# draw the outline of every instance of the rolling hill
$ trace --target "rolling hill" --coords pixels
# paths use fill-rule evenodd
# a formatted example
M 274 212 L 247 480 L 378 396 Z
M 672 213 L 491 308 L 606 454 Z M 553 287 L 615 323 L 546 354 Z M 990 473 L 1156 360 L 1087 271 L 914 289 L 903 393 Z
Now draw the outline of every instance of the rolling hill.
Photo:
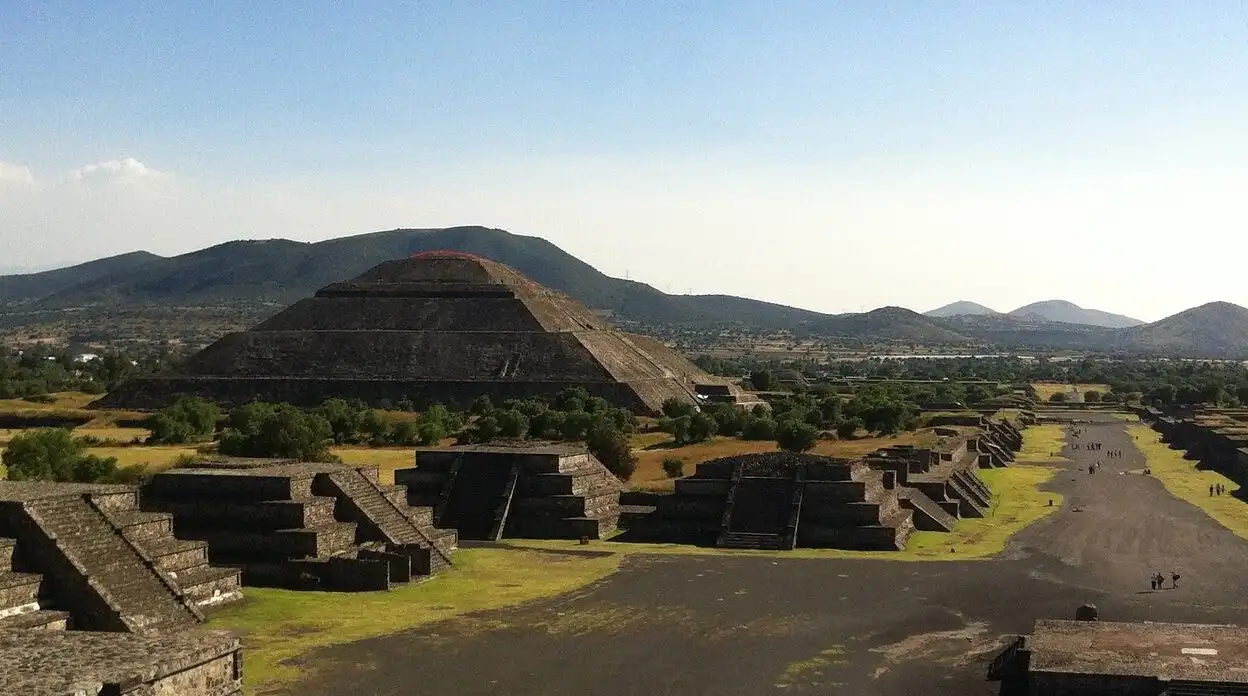
M 959 316 L 997 315 L 997 311 L 980 304 L 968 301 L 957 301 L 923 313 L 925 316 L 939 318 Z
M 236 241 L 177 256 L 165 258 L 141 252 L 42 273 L 0 278 L 0 304 L 43 312 L 85 307 L 129 308 L 159 306 L 231 306 L 269 312 L 307 296 L 331 282 L 356 275 L 382 262 L 420 252 L 445 249 L 471 253 L 505 263 L 544 285 L 565 292 L 593 309 L 606 310 L 618 319 L 646 324 L 701 326 L 737 325 L 766 330 L 791 328 L 824 315 L 815 312 L 738 297 L 668 295 L 642 283 L 609 277 L 543 239 L 516 235 L 479 226 L 424 230 L 402 229 L 309 243 L 286 240 Z
M 1009 312 L 1010 316 L 1021 318 L 1033 317 L 1049 321 L 1073 324 L 1081 324 L 1111 328 L 1126 328 L 1141 325 L 1145 323 L 1133 318 L 1093 309 L 1087 309 L 1070 302 L 1062 300 L 1049 300 L 1029 304 Z
M 617 322 L 655 331 L 738 328 L 758 332 L 787 331 L 860 347 L 882 344 L 992 350 L 1063 350 L 1205 358 L 1248 358 L 1248 309 L 1222 302 L 1203 305 L 1150 324 L 1060 301 L 1037 303 L 1003 315 L 975 303 L 957 302 L 924 315 L 895 306 L 858 314 L 829 315 L 747 298 L 722 295 L 669 295 L 643 283 L 611 278 L 545 240 L 479 226 L 439 229 L 401 229 L 310 243 L 282 240 L 235 241 L 170 258 L 139 251 L 41 273 L 0 276 L 0 329 L 23 331 L 22 327 L 56 325 L 61 335 L 80 342 L 165 340 L 190 333 L 196 343 L 250 325 L 328 284 L 358 274 L 383 261 L 425 251 L 448 249 L 466 252 L 497 260 L 610 316 Z

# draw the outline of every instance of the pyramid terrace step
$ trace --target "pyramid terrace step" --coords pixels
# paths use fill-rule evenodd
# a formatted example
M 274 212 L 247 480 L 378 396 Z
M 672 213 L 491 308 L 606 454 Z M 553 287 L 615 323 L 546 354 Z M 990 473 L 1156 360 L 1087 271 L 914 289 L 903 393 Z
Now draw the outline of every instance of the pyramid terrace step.
M 184 526 L 245 527 L 252 530 L 263 529 L 274 530 L 316 526 L 334 521 L 335 498 L 311 496 L 296 501 L 279 499 L 235 501 L 168 499 L 144 499 L 144 507 L 174 514 L 175 530 Z
M 155 538 L 172 533 L 173 515 L 163 512 L 147 512 L 135 510 L 126 511 L 110 511 L 106 513 L 115 526 L 129 538 L 133 541 Z
M 70 619 L 70 613 L 66 611 L 40 609 L 0 618 L 0 630 L 14 629 L 37 630 L 67 630 Z
M 0 538 L 0 572 L 6 571 L 11 569 L 14 554 L 16 546 L 16 540 L 9 538 Z
M 43 583 L 43 576 L 38 574 L 3 571 L 0 575 L 0 615 L 7 613 L 17 613 L 37 603 Z
M 156 566 L 162 570 L 169 572 L 190 568 L 206 564 L 208 560 L 208 546 L 206 542 L 190 540 L 181 540 L 171 537 L 143 541 L 138 544 L 148 556 L 152 558 Z
M 241 572 L 238 568 L 203 565 L 179 571 L 171 574 L 179 589 L 198 606 L 202 607 L 221 604 L 243 598 L 239 589 L 241 581 Z
M 717 546 L 724 548 L 766 550 L 782 550 L 783 538 L 781 534 L 772 534 L 737 532 L 729 532 L 721 536 L 718 541 Z

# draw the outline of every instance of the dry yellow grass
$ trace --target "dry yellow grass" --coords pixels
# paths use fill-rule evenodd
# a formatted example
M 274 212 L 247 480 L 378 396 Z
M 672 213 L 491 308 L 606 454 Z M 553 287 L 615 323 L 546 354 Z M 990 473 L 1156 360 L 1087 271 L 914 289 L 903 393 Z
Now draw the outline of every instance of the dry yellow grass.
M 1022 447 L 1016 455 L 1016 459 L 1020 461 L 1038 462 L 1053 461 L 1065 461 L 1059 454 L 1064 445 L 1064 436 L 1063 426 L 1056 424 L 1044 424 L 1031 426 L 1023 430 L 1023 442 Z
M 1069 401 L 1082 401 L 1084 393 L 1088 391 L 1098 391 L 1103 395 L 1111 390 L 1108 384 L 1069 384 L 1045 382 L 1031 383 L 1037 392 L 1036 401 L 1048 401 L 1054 393 L 1067 393 Z
M 110 440 L 121 443 L 129 443 L 137 439 L 143 441 L 151 434 L 150 430 L 143 428 L 98 427 L 90 424 L 73 429 L 74 436 L 88 436 L 98 438 L 102 440 Z
M 745 454 L 775 451 L 779 449 L 774 441 L 749 441 L 724 437 L 715 437 L 711 441 L 678 447 L 654 447 L 671 441 L 671 436 L 665 433 L 647 433 L 633 436 L 633 447 L 653 447 L 649 449 L 634 449 L 638 460 L 636 470 L 628 482 L 631 487 L 653 491 L 672 490 L 673 482 L 663 473 L 661 462 L 670 457 L 684 460 L 686 474 L 692 474 L 697 463 L 717 458 Z M 820 440 L 811 452 L 820 455 L 849 458 L 861 456 L 886 446 L 906 444 L 916 445 L 928 443 L 934 438 L 929 432 L 907 432 L 895 436 L 846 440 Z
M 0 412 L 7 413 L 18 413 L 50 411 L 82 410 L 101 395 L 86 394 L 79 392 L 63 392 L 52 394 L 53 401 L 49 403 L 40 403 L 27 401 L 20 399 L 0 399 Z
M 145 465 L 147 472 L 155 472 L 168 468 L 180 457 L 187 455 L 194 455 L 198 452 L 194 447 L 182 445 L 161 445 L 157 446 L 99 447 L 88 448 L 88 453 L 103 457 L 116 457 L 119 468 L 137 464 Z

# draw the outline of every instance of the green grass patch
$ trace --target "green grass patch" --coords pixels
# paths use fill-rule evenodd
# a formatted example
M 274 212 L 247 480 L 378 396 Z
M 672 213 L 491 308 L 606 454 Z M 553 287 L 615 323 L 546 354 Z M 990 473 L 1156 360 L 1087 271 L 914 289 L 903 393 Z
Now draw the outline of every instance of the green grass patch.
M 1028 427 L 1022 431 L 1023 439 L 1022 447 L 1016 455 L 1017 460 L 1023 462 L 1041 462 L 1066 461 L 1059 453 L 1064 446 L 1064 436 L 1063 426 L 1059 424 L 1042 424 Z
M 1239 536 L 1248 539 L 1248 505 L 1231 494 L 1241 487 L 1232 480 L 1212 470 L 1197 470 L 1195 462 L 1184 459 L 1184 451 L 1172 449 L 1160 439 L 1160 434 L 1143 424 L 1129 426 L 1128 430 L 1133 435 L 1137 449 L 1143 453 L 1153 476 L 1161 482 L 1169 493 L 1197 507 L 1220 524 Z M 1226 487 L 1227 493 L 1220 496 L 1209 496 L 1209 486 L 1219 484 Z
M 274 687 L 306 677 L 317 666 L 303 663 L 298 658 L 316 649 L 394 633 L 477 611 L 496 609 L 571 591 L 608 575 L 619 567 L 619 556 L 590 557 L 499 549 L 461 549 L 453 555 L 454 566 L 421 583 L 406 585 L 386 592 L 348 593 L 305 592 L 264 588 L 244 588 L 245 599 L 212 615 L 207 627 L 237 631 L 244 642 L 244 667 L 249 694 L 272 693 Z

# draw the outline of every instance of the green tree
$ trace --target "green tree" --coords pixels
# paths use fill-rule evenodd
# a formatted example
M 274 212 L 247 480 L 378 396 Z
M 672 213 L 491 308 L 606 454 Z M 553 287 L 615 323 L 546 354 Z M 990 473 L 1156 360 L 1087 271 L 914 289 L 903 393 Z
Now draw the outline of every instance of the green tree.
M 660 429 L 671 434 L 675 443 L 679 446 L 690 442 L 690 433 L 692 426 L 692 417 L 685 415 L 674 418 L 667 418 L 660 421 L 659 425 Z
M 1103 399 L 1101 392 L 1094 390 L 1088 390 L 1083 393 L 1083 400 L 1087 403 L 1100 403 Z
M 1064 392 L 1059 391 L 1054 393 L 1050 395 L 1048 401 L 1054 403 L 1064 403 L 1068 401 L 1068 394 Z
M 424 420 L 418 425 L 416 444 L 420 446 L 432 446 L 437 444 L 449 435 L 441 422 Z
M 530 420 L 523 412 L 515 408 L 510 409 L 497 411 L 496 414 L 500 436 L 506 438 L 522 438 L 529 432 Z
M 836 425 L 835 430 L 838 437 L 842 439 L 848 439 L 853 438 L 858 430 L 864 427 L 862 420 L 856 417 L 844 420 Z
M 12 437 L 0 459 L 6 467 L 8 479 L 19 481 L 100 482 L 108 479 L 116 470 L 116 458 L 106 459 L 87 454 L 85 444 L 75 440 L 69 430 L 64 428 L 40 428 L 22 432 Z
M 764 391 L 769 391 L 774 388 L 775 382 L 773 374 L 767 370 L 760 370 L 749 373 L 749 381 L 755 390 Z
M 475 399 L 470 405 L 469 412 L 473 415 L 482 415 L 491 412 L 494 408 L 491 400 L 488 395 L 482 394 Z
M 803 421 L 788 420 L 777 423 L 776 432 L 776 440 L 780 448 L 792 452 L 804 452 L 814 448 L 818 438 L 818 429 Z
M 716 434 L 717 428 L 717 424 L 714 418 L 707 414 L 698 412 L 694 414 L 689 420 L 688 437 L 688 442 L 704 442 L 709 440 Z
M 684 460 L 674 457 L 667 457 L 662 460 L 662 468 L 665 474 L 669 478 L 678 478 L 684 475 Z
M 216 405 L 208 401 L 193 397 L 181 397 L 173 405 L 162 410 L 147 420 L 147 425 L 152 432 L 147 441 L 154 444 L 174 444 L 210 441 L 215 434 L 220 412 Z
M 486 443 L 498 438 L 500 432 L 499 419 L 493 414 L 479 417 L 467 428 L 459 434 L 458 441 L 462 444 Z
M 288 404 L 253 403 L 231 411 L 227 421 L 230 426 L 222 434 L 219 446 L 221 453 L 232 456 L 249 457 L 270 457 L 292 459 L 303 461 L 336 461 L 335 457 L 327 450 L 332 438 L 332 430 L 327 420 L 318 414 L 306 412 Z
M 631 446 L 626 435 L 605 421 L 600 421 L 587 433 L 586 444 L 588 449 L 602 464 L 622 481 L 626 481 L 636 471 L 636 458 L 632 453 Z
M 744 425 L 742 431 L 742 438 L 746 440 L 755 441 L 765 441 L 774 440 L 776 435 L 776 422 L 769 418 L 756 416 L 751 416 Z
M 673 397 L 669 397 L 661 404 L 661 411 L 667 418 L 674 419 L 686 416 L 692 417 L 697 412 L 697 408 L 692 404 Z

